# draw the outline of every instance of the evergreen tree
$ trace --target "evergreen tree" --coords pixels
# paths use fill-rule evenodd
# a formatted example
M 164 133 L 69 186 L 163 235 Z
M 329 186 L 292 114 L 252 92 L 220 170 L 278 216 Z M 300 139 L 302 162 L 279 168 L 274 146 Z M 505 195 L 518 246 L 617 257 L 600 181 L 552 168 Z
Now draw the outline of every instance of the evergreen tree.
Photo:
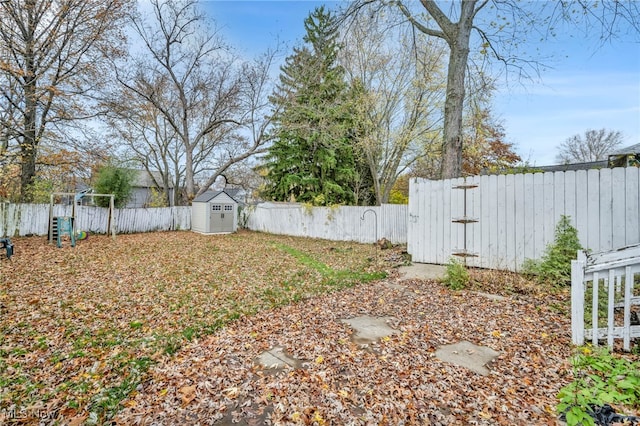
M 280 83 L 271 99 L 277 112 L 274 116 L 274 142 L 265 158 L 266 180 L 264 195 L 272 200 L 308 202 L 316 205 L 355 204 L 354 182 L 359 181 L 352 144 L 353 105 L 349 100 L 349 90 L 344 78 L 344 70 L 337 63 L 338 47 L 335 18 L 322 7 L 316 9 L 304 21 L 306 33 L 303 47 L 294 49 L 293 55 L 289 56 L 281 68 Z

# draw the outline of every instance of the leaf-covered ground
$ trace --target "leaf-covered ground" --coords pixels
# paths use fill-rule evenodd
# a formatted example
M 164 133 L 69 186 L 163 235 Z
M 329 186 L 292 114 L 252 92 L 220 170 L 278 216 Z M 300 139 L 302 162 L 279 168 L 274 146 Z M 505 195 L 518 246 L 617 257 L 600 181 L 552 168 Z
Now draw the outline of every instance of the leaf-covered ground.
M 566 314 L 526 300 L 512 298 L 502 301 L 492 301 L 481 295 L 467 291 L 453 293 L 435 282 L 404 281 L 404 288 L 390 285 L 392 279 L 368 284 L 241 319 L 218 333 L 179 352 L 176 357 L 153 368 L 151 376 L 125 404 L 127 408 L 117 417 L 119 424 L 228 424 L 240 420 L 242 424 L 318 424 L 345 425 L 454 424 L 511 425 L 556 424 L 555 395 L 569 380 L 566 360 L 570 353 L 569 321 Z M 464 340 L 492 347 L 502 353 L 493 363 L 489 377 L 437 360 L 434 353 L 438 346 Z M 391 325 L 401 332 L 373 344 L 359 345 L 350 341 L 352 330 L 339 319 L 363 315 L 392 316 Z M 254 363 L 257 355 L 274 346 L 284 347 L 289 354 L 304 361 L 301 368 L 276 371 L 263 370 Z
M 402 258 L 395 252 L 376 253 L 372 246 L 304 239 L 247 232 L 222 236 L 205 236 L 188 232 L 119 235 L 115 243 L 106 237 L 92 236 L 75 249 L 50 247 L 43 238 L 15 238 L 16 257 L 0 263 L 0 424 L 39 424 L 66 424 L 73 425 L 97 423 L 177 425 L 190 424 L 292 424 L 342 425 L 457 424 L 509 425 L 556 424 L 556 393 L 570 381 L 570 323 L 566 293 L 546 294 L 515 275 L 473 272 L 474 290 L 508 295 L 506 300 L 495 301 L 470 290 L 452 292 L 439 283 L 415 280 L 398 282 L 396 274 L 372 282 Z M 488 346 L 502 354 L 492 363 L 489 377 L 435 359 L 436 347 L 463 340 Z M 399 333 L 366 346 L 351 341 L 352 330 L 340 320 L 363 315 L 391 317 L 390 323 Z M 275 346 L 284 347 L 288 354 L 303 361 L 299 369 L 263 370 L 254 362 L 259 354 Z
M 67 246 L 61 249 L 48 245 L 45 237 L 13 238 L 16 252 L 11 260 L 0 259 L 0 423 L 37 424 L 40 416 L 46 424 L 55 424 L 54 417 L 62 424 L 103 423 L 122 408 L 121 402 L 135 389 L 153 364 L 170 360 L 182 345 L 214 332 L 232 320 L 363 281 L 379 278 L 384 265 L 370 261 L 377 258 L 372 246 L 305 239 L 246 232 L 221 236 L 205 236 L 189 232 L 118 235 L 115 242 L 105 236 L 91 236 L 73 249 Z

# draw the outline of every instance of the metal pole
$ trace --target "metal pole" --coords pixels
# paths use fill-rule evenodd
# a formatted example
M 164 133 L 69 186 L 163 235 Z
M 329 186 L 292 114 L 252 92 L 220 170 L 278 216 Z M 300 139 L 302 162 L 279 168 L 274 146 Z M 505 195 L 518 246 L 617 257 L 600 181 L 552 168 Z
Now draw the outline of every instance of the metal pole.
M 115 233 L 114 212 L 114 197 L 115 196 L 111 195 L 110 200 L 110 208 L 109 223 L 109 227 L 108 232 L 111 232 L 113 240 L 115 241 Z
M 374 214 L 375 222 L 375 243 L 377 243 L 378 239 L 378 230 L 377 213 L 375 210 L 371 209 L 368 209 L 364 211 L 361 217 L 361 220 L 364 221 L 366 213 L 371 212 Z
M 53 213 L 53 206 L 54 196 L 53 192 L 50 196 L 49 217 L 49 244 L 53 244 L 53 220 L 54 222 Z

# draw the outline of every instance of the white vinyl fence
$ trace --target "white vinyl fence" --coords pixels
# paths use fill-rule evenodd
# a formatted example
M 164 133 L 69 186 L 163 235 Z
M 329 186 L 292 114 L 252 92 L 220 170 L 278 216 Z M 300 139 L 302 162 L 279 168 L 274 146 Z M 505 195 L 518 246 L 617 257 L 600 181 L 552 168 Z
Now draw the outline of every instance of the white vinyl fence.
M 183 207 L 120 209 L 114 211 L 116 233 L 125 233 L 177 230 L 189 230 L 191 226 L 191 207 Z M 5 236 L 47 235 L 49 220 L 49 204 L 16 204 L 0 203 L 0 237 Z M 108 224 L 108 208 L 81 206 L 76 206 L 75 217 L 75 229 L 96 233 L 106 233 Z M 72 212 L 72 206 L 54 205 L 53 216 L 70 216 Z
M 405 243 L 407 236 L 407 205 L 393 205 L 387 204 L 380 206 L 365 207 L 353 206 L 327 207 L 311 207 L 296 203 L 264 203 L 245 209 L 246 227 L 252 230 L 277 234 L 343 241 L 353 241 L 363 243 L 372 243 L 384 237 L 395 244 Z
M 578 254 L 578 259 L 572 262 L 572 292 L 571 296 L 572 318 L 572 337 L 574 345 L 582 345 L 586 339 L 591 341 L 594 346 L 598 346 L 598 340 L 606 340 L 609 347 L 613 347 L 614 339 L 622 339 L 624 351 L 629 351 L 631 338 L 640 338 L 640 325 L 632 322 L 632 306 L 640 306 L 640 296 L 635 295 L 634 288 L 636 278 L 640 275 L 640 245 L 634 245 L 620 250 L 588 255 L 581 250 Z M 585 319 L 585 311 L 589 314 Z M 584 324 L 587 319 L 588 327 Z
M 468 265 L 495 269 L 518 270 L 526 258 L 538 259 L 553 240 L 556 224 L 562 215 L 570 216 L 572 224 L 577 228 L 582 246 L 595 252 L 605 251 L 640 243 L 640 192 L 639 187 L 640 169 L 633 167 L 622 168 L 526 174 L 481 176 L 437 181 L 414 179 L 410 181 L 408 239 L 408 250 L 414 262 L 443 264 L 448 262 L 454 252 L 471 254 L 477 257 L 466 257 Z

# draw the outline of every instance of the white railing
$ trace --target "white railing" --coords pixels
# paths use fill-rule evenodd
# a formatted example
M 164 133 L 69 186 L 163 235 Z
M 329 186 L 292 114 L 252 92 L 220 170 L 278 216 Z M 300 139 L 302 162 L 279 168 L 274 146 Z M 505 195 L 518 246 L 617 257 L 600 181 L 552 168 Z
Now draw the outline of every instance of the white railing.
M 640 325 L 632 324 L 632 306 L 640 306 L 640 296 L 634 295 L 634 281 L 640 274 L 640 243 L 617 250 L 587 255 L 584 251 L 579 251 L 577 260 L 572 261 L 571 315 L 572 319 L 572 339 L 574 344 L 581 345 L 590 340 L 595 347 L 600 341 L 606 339 L 608 347 L 613 348 L 614 339 L 622 339 L 624 351 L 630 351 L 631 338 L 640 338 Z M 590 320 L 589 329 L 585 324 L 585 319 Z M 590 315 L 585 315 L 585 311 L 590 311 Z

